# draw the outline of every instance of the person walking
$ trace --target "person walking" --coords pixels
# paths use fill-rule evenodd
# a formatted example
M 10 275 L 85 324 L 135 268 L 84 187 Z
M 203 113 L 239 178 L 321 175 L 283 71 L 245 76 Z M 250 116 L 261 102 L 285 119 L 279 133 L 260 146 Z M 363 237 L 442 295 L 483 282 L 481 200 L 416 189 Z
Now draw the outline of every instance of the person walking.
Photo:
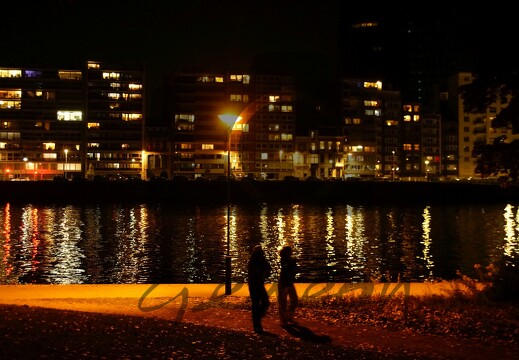
M 298 269 L 297 263 L 292 256 L 292 246 L 284 246 L 280 252 L 280 261 L 281 269 L 278 284 L 278 302 L 280 322 L 283 327 L 295 324 L 294 319 L 294 314 L 299 302 L 295 286 L 295 280 Z
M 265 288 L 265 281 L 271 273 L 271 267 L 266 258 L 261 245 L 256 245 L 253 249 L 248 265 L 248 284 L 252 307 L 252 316 L 253 328 L 256 333 L 263 333 L 263 329 L 261 321 L 265 315 L 270 305 L 269 297 Z

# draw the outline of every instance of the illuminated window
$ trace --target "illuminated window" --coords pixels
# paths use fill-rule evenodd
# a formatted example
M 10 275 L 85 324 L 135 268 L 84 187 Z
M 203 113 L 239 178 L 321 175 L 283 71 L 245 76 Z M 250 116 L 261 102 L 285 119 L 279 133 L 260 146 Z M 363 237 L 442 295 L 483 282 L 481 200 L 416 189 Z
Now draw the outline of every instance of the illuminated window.
M 319 144 L 319 148 L 320 150 L 324 150 L 325 148 L 325 143 L 324 141 L 320 141 Z
M 403 111 L 406 112 L 410 112 L 414 111 L 411 109 L 413 109 L 412 105 L 403 105 Z
M 110 103 L 109 106 L 109 108 L 113 110 L 114 109 L 116 109 L 120 107 L 120 104 L 118 103 Z
M 21 99 L 21 95 L 22 95 L 21 89 L 0 89 L 0 99 Z
M 121 144 L 121 148 L 124 149 L 130 149 L 130 145 L 128 144 Z
M 112 83 L 110 83 L 110 87 L 116 89 L 120 88 L 121 86 L 121 84 L 116 82 Z
M 416 122 L 420 121 L 420 115 L 413 115 L 413 121 Z
M 88 143 L 87 147 L 90 148 L 99 148 L 100 146 L 100 144 L 98 143 Z
M 80 111 L 58 111 L 57 114 L 57 120 L 62 121 L 82 121 L 82 112 Z
M 57 158 L 57 154 L 55 153 L 43 153 L 43 159 L 48 160 L 56 160 Z
M 22 73 L 22 71 L 21 70 L 13 69 L 0 69 L 0 77 L 2 78 L 11 77 L 21 77 Z
M 27 78 L 37 78 L 42 76 L 42 71 L 36 70 L 25 70 L 24 73 L 24 77 Z
M 215 82 L 219 83 L 223 83 L 224 82 L 224 78 L 222 77 L 217 77 L 219 76 L 215 77 Z
M 142 114 L 138 113 L 123 113 L 122 116 L 122 120 L 125 121 L 137 121 L 142 119 Z
M 4 122 L 0 123 L 0 127 L 3 129 L 9 129 L 13 126 L 12 125 L 10 121 L 2 121 Z
M 361 119 L 359 118 L 354 118 L 353 120 L 353 124 L 357 125 L 361 124 Z
M 132 83 L 128 85 L 129 90 L 135 91 L 143 89 L 142 88 L 142 84 L 136 84 Z
M 370 107 L 374 107 L 378 106 L 378 101 L 374 100 L 365 100 L 364 102 L 364 106 Z
M 108 79 L 119 80 L 121 74 L 116 72 L 103 72 L 102 75 L 103 79 Z
M 268 153 L 263 152 L 260 156 L 261 160 L 268 160 Z
M 175 122 L 187 121 L 188 122 L 194 122 L 195 118 L 195 115 L 193 114 L 175 114 Z
M 269 102 L 273 103 L 278 102 L 279 102 L 280 98 L 278 95 L 270 95 L 269 98 Z
M 184 143 L 180 144 L 180 149 L 184 150 L 188 150 L 193 148 L 192 144 L 188 143 Z
M 93 123 L 89 122 L 87 125 L 88 129 L 96 129 L 100 128 L 100 123 Z
M 283 112 L 292 112 L 292 106 L 290 105 L 282 105 L 281 110 Z
M 55 143 L 43 143 L 43 149 L 47 151 L 54 151 L 55 149 Z
M 411 120 L 411 115 L 404 115 L 403 118 L 404 122 L 410 122 Z
M 21 101 L 5 100 L 0 100 L 0 109 L 20 109 L 21 107 Z
M 121 96 L 121 94 L 117 93 L 108 93 L 108 98 L 113 99 L 119 99 Z
M 420 149 L 420 145 L 418 144 L 414 144 L 413 148 L 414 148 L 415 151 L 419 151 Z
M 89 62 L 88 63 L 87 68 L 90 69 L 98 69 L 100 68 L 100 64 L 99 63 Z
M 133 94 L 123 93 L 122 96 L 123 99 L 127 101 L 130 100 L 138 100 L 142 98 L 142 95 L 139 93 Z
M 60 70 L 59 72 L 58 70 L 58 75 L 61 80 L 81 80 L 82 78 L 82 73 L 79 71 L 68 71 Z
M 202 150 L 214 150 L 214 144 L 202 144 Z
M 403 144 L 403 150 L 406 151 L 411 151 L 412 149 L 412 145 L 410 144 Z
M 287 134 L 283 133 L 282 135 L 281 133 L 281 140 L 284 141 L 291 141 L 293 139 L 292 134 Z
M 230 97 L 230 101 L 241 102 L 242 100 L 242 95 L 240 94 L 231 94 Z
M 382 90 L 382 82 L 378 81 L 376 82 L 364 82 L 363 84 L 364 88 L 374 88 L 378 90 Z

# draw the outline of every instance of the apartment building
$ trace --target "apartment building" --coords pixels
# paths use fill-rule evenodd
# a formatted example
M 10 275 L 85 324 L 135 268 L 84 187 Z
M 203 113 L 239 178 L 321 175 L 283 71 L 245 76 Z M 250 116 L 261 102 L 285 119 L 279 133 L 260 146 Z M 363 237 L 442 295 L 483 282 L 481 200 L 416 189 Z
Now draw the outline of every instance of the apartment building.
M 167 78 L 164 117 L 168 126 L 171 148 L 168 154 L 160 154 L 161 161 L 155 161 L 156 167 L 152 172 L 167 174 L 168 178 L 182 176 L 191 179 L 217 179 L 227 175 L 227 164 L 231 165 L 231 175 L 239 179 L 247 175 L 260 179 L 281 179 L 293 173 L 293 146 L 295 126 L 294 105 L 294 78 L 289 76 L 236 73 L 177 73 Z M 222 115 L 233 115 L 239 118 L 230 130 L 222 120 Z M 148 151 L 153 152 L 157 149 L 150 145 Z
M 18 179 L 49 180 L 58 177 L 68 178 L 100 175 L 111 177 L 141 177 L 141 161 L 143 125 L 142 71 L 115 70 L 97 62 L 88 62 L 85 66 L 74 69 L 0 68 L 0 159 L 1 179 L 6 180 Z
M 477 178 L 481 176 L 475 173 L 477 158 L 473 152 L 475 147 L 480 144 L 492 144 L 496 138 L 503 136 L 509 141 L 517 138 L 517 135 L 512 134 L 512 129 L 508 128 L 492 128 L 492 122 L 495 117 L 507 104 L 504 105 L 497 101 L 487 108 L 485 113 L 468 113 L 464 111 L 463 100 L 457 89 L 463 85 L 471 83 L 474 79 L 474 74 L 463 72 L 457 74 L 450 79 L 450 88 L 453 93 L 450 97 L 451 106 L 456 112 L 457 117 L 459 153 L 458 154 L 458 175 L 460 179 Z

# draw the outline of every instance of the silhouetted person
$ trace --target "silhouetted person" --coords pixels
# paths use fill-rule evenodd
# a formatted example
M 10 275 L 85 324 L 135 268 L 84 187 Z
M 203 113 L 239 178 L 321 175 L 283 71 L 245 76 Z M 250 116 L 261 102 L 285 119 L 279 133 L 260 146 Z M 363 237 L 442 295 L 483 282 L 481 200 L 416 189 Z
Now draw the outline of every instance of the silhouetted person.
M 280 252 L 280 261 L 281 269 L 278 284 L 278 300 L 280 321 L 282 326 L 294 324 L 294 316 L 295 310 L 298 305 L 298 299 L 295 287 L 295 279 L 298 269 L 296 261 L 292 256 L 292 248 L 289 246 L 284 246 Z
M 265 286 L 265 280 L 270 275 L 271 267 L 266 258 L 261 245 L 256 245 L 253 250 L 248 265 L 248 284 L 252 307 L 252 314 L 253 328 L 256 333 L 263 333 L 263 328 L 261 322 L 262 318 L 265 316 L 270 304 L 268 295 Z

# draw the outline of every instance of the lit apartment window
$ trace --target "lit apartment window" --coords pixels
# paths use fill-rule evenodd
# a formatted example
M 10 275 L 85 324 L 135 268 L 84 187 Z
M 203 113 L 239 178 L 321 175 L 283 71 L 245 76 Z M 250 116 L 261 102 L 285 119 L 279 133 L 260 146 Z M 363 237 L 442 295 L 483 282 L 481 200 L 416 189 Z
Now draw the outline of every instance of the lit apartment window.
M 0 100 L 0 109 L 20 109 L 21 107 L 21 101 L 17 100 L 18 101 L 8 100 Z
M 119 89 L 121 86 L 121 84 L 116 82 L 112 83 L 110 83 L 110 87 L 115 89 Z
M 13 69 L 0 69 L 0 77 L 5 78 L 5 77 L 9 77 L 13 78 L 14 77 L 21 77 L 22 73 L 22 71 L 21 70 Z
M 420 149 L 420 145 L 418 144 L 414 144 L 413 148 L 414 148 L 415 151 L 419 151 Z
M 100 123 L 93 123 L 89 122 L 87 125 L 88 129 L 99 129 L 100 127 Z
M 224 78 L 222 77 L 217 76 L 216 78 L 215 76 L 215 82 L 219 83 L 223 83 L 224 82 Z
M 242 100 L 242 95 L 240 94 L 231 94 L 230 97 L 230 101 L 237 102 L 241 102 Z
M 49 151 L 54 151 L 55 149 L 55 143 L 43 143 L 43 149 Z
M 270 95 L 269 98 L 269 102 L 273 103 L 278 102 L 279 102 L 280 98 L 278 95 Z
M 81 121 L 82 119 L 82 112 L 80 111 L 58 111 L 57 114 L 57 120 L 62 121 Z
M 406 112 L 412 112 L 412 105 L 403 105 L 403 111 Z
M 413 115 L 413 121 L 416 122 L 420 121 L 420 115 Z
M 121 144 L 121 148 L 124 150 L 125 149 L 130 149 L 130 145 L 125 143 L 126 144 Z
M 404 115 L 403 118 L 404 122 L 410 122 L 411 120 L 411 115 Z
M 281 111 L 284 112 L 292 112 L 292 106 L 290 105 L 284 105 L 281 107 Z
M 56 160 L 57 158 L 57 154 L 55 153 L 44 153 L 43 155 L 43 159 L 46 160 Z
M 369 107 L 374 107 L 378 106 L 378 101 L 374 100 L 365 100 L 364 102 L 364 106 Z
M 122 116 L 122 120 L 125 121 L 137 121 L 142 119 L 142 114 L 138 113 L 123 113 Z
M 202 144 L 202 150 L 214 150 L 214 144 Z
M 359 118 L 354 118 L 353 120 L 353 124 L 358 125 L 361 123 L 361 119 Z
M 21 89 L 0 89 L 0 99 L 21 99 L 21 93 L 22 95 Z
M 88 143 L 87 147 L 90 148 L 99 148 L 100 146 L 100 144 L 98 143 Z
M 102 75 L 103 79 L 108 79 L 119 80 L 121 75 L 120 73 L 114 72 L 102 72 L 104 73 Z
M 364 88 L 374 88 L 378 90 L 381 90 L 382 88 L 382 82 L 378 81 L 376 82 L 364 82 L 363 85 Z
M 136 84 L 132 83 L 128 85 L 129 90 L 136 91 L 140 90 L 142 89 L 142 85 L 140 84 Z
M 100 68 L 100 64 L 99 63 L 89 62 L 87 66 L 89 70 L 90 69 L 98 69 Z
M 111 99 L 116 99 L 114 100 L 120 99 L 121 95 L 120 93 L 108 93 L 108 98 Z
M 142 97 L 140 93 L 133 94 L 123 93 L 122 96 L 124 100 L 129 101 L 136 100 L 140 100 Z
M 79 71 L 70 71 L 60 70 L 59 72 L 58 70 L 58 75 L 61 80 L 81 80 L 82 78 L 82 73 Z
M 27 78 L 38 78 L 42 76 L 42 71 L 36 70 L 25 70 L 24 73 L 24 77 Z

